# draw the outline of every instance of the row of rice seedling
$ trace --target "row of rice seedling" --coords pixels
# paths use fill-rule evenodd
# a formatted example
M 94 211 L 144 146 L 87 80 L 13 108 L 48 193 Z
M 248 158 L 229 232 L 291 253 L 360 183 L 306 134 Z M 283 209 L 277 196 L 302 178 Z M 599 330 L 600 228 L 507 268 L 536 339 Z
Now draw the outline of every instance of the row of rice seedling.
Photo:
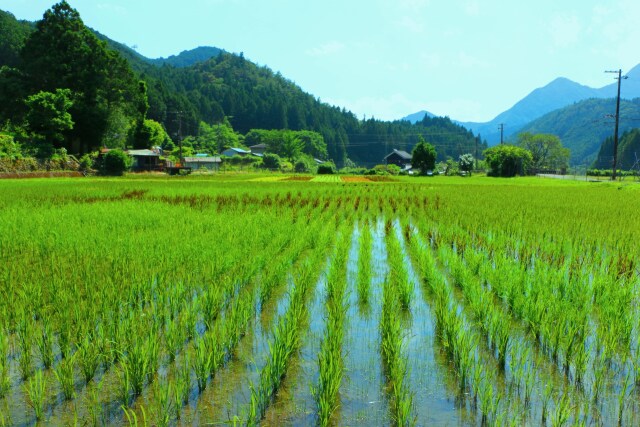
M 324 251 L 330 240 L 325 232 L 321 243 L 308 261 L 299 266 L 294 277 L 295 284 L 289 300 L 289 305 L 285 313 L 279 318 L 272 331 L 272 339 L 269 343 L 269 353 L 266 363 L 261 371 L 258 384 L 251 387 L 251 401 L 247 417 L 247 425 L 255 425 L 260 422 L 286 374 L 288 364 L 291 357 L 298 347 L 300 336 L 300 326 L 306 311 L 305 303 L 308 292 L 317 278 L 317 272 L 323 259 Z
M 432 311 L 435 315 L 437 336 L 448 359 L 452 364 L 456 374 L 459 396 L 470 395 L 473 402 L 472 409 L 479 409 L 482 424 L 489 422 L 499 423 L 500 417 L 499 409 L 504 396 L 497 385 L 498 372 L 489 365 L 483 362 L 477 348 L 480 340 L 477 334 L 460 312 L 451 288 L 446 281 L 445 276 L 439 270 L 432 249 L 416 235 L 409 242 L 409 248 L 411 255 L 415 259 L 432 306 Z
M 359 304 L 366 305 L 369 301 L 370 297 L 371 279 L 372 245 L 372 236 L 370 228 L 370 222 L 365 219 L 360 223 L 358 228 L 359 234 L 359 244 L 358 267 L 357 290 Z
M 409 310 L 413 296 L 413 286 L 409 279 L 407 269 L 405 265 L 405 261 L 395 228 L 391 220 L 387 219 L 385 225 L 386 241 L 388 256 L 389 271 L 388 278 L 391 287 L 397 294 L 399 300 L 400 306 L 402 310 Z
M 346 289 L 346 274 L 347 262 L 351 237 L 350 228 L 342 227 L 326 278 L 326 329 L 318 357 L 319 376 L 318 383 L 314 388 L 314 393 L 318 410 L 318 422 L 322 427 L 330 424 L 331 417 L 339 404 L 338 395 L 344 370 L 342 347 L 345 325 L 345 316 L 347 308 Z

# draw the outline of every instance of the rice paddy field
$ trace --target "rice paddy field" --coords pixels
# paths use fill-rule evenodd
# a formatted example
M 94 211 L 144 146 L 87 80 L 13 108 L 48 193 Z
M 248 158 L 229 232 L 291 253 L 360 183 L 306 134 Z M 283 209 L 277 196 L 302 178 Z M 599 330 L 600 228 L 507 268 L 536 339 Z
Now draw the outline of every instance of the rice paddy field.
M 528 178 L 505 180 L 478 177 L 369 179 L 365 177 L 296 177 L 233 175 L 209 177 L 64 178 L 0 181 L 0 425 L 22 426 L 33 425 L 322 425 L 518 425 L 640 425 L 640 319 L 638 301 L 640 266 L 640 191 L 631 184 L 569 182 Z

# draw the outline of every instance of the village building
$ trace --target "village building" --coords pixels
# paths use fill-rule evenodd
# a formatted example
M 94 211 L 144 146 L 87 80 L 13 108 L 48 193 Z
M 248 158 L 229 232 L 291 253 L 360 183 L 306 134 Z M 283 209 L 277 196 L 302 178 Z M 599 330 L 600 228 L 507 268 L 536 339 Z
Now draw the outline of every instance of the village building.
M 216 156 L 197 156 L 193 157 L 184 157 L 184 166 L 191 169 L 195 171 L 204 168 L 210 171 L 218 171 L 222 162 L 220 157 Z
M 393 149 L 393 152 L 384 157 L 384 162 L 388 165 L 393 164 L 398 166 L 404 170 L 411 168 L 412 155 L 402 150 Z
M 238 156 L 242 156 L 243 157 L 248 155 L 252 153 L 249 151 L 239 148 L 229 148 L 225 150 L 221 153 L 221 154 L 228 157 Z

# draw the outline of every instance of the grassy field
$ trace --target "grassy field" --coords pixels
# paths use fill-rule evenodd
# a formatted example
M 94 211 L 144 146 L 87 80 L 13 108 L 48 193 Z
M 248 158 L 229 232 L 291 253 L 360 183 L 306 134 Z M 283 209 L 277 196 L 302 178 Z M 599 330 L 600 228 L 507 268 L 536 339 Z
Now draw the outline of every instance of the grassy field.
M 355 177 L 316 177 L 232 174 L 195 177 L 136 175 L 119 178 L 62 178 L 0 181 L 0 425 L 203 425 L 207 424 L 270 425 L 564 425 L 639 425 L 640 359 L 638 293 L 640 270 L 640 193 L 635 183 L 593 183 L 534 178 L 498 179 L 483 177 L 395 177 L 382 183 Z

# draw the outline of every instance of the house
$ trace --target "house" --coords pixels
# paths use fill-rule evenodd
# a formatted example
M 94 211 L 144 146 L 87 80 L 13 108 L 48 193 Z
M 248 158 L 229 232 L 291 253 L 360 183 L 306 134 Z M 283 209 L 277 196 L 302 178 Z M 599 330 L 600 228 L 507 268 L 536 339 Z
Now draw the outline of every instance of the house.
M 252 153 L 249 151 L 239 148 L 230 148 L 228 149 L 223 151 L 221 154 L 228 157 L 232 157 L 237 155 L 243 157 Z
M 393 149 L 393 152 L 384 157 L 384 161 L 386 165 L 392 164 L 396 165 L 403 169 L 410 169 L 411 165 L 412 155 L 402 150 Z
M 216 156 L 198 156 L 194 157 L 184 157 L 184 166 L 193 170 L 197 170 L 203 168 L 205 168 L 211 171 L 218 171 L 222 162 L 220 157 Z
M 160 171 L 164 168 L 160 161 L 160 154 L 157 150 L 141 149 L 138 150 L 128 150 L 127 153 L 133 160 L 131 168 L 132 171 Z
M 251 152 L 251 154 L 256 155 L 261 157 L 265 152 L 267 148 L 267 145 L 263 143 L 255 145 L 249 147 Z

